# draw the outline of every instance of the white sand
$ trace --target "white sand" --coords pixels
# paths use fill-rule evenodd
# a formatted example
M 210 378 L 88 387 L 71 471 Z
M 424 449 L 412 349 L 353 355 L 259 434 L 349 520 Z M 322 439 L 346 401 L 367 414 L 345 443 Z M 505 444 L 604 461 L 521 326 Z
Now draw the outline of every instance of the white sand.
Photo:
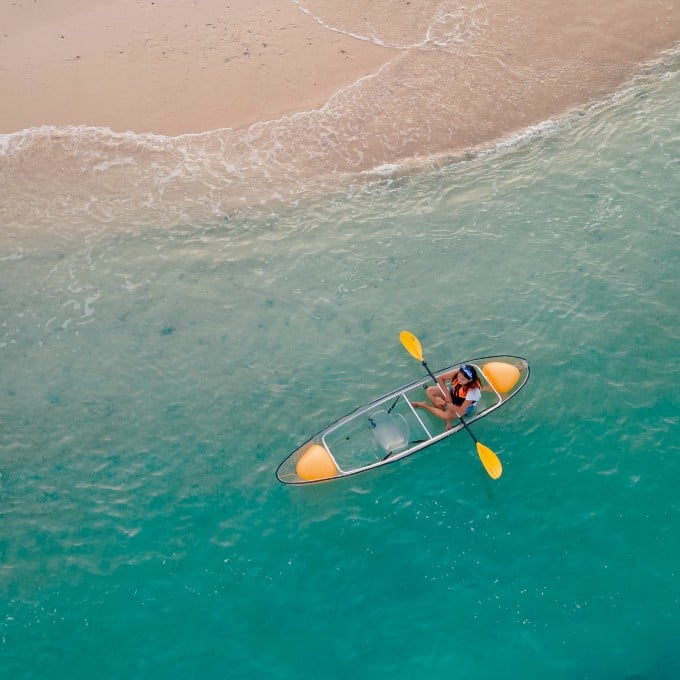
M 459 51 L 444 54 L 453 75 L 438 86 L 450 89 L 453 103 L 464 97 L 473 116 L 475 130 L 462 131 L 454 146 L 465 146 L 570 108 L 618 86 L 639 63 L 680 38 L 679 0 L 573 0 L 567 4 L 550 0 L 490 0 L 474 3 L 396 1 L 332 3 L 305 0 L 235 0 L 18 0 L 0 4 L 0 133 L 42 125 L 84 124 L 173 135 L 228 127 L 239 128 L 288 113 L 320 107 L 333 94 L 405 53 L 325 28 L 301 7 L 320 15 L 325 22 L 349 32 L 376 31 L 389 38 L 424 30 L 435 11 L 456 28 L 480 19 L 483 30 L 468 41 L 463 30 Z M 416 48 L 409 54 L 412 62 L 421 57 L 427 70 L 433 52 Z

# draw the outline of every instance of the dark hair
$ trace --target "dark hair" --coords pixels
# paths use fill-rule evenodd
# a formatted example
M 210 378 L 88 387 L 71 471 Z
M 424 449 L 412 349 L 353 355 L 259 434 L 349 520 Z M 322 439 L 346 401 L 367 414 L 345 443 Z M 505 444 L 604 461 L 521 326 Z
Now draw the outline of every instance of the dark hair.
M 476 378 L 476 373 L 473 367 L 468 364 L 462 364 L 458 369 L 468 380 L 472 380 Z
M 459 367 L 458 371 L 462 373 L 465 377 L 472 381 L 477 387 L 481 387 L 481 382 L 476 371 L 475 367 L 469 364 L 463 364 Z

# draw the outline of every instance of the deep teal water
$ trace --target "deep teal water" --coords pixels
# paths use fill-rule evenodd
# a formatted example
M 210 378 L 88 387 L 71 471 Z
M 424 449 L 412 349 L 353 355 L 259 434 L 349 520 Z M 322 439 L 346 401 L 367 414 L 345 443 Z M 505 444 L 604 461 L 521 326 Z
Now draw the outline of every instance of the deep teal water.
M 661 68 L 606 104 L 515 146 L 425 175 L 359 185 L 271 215 L 234 217 L 211 225 L 129 231 L 99 228 L 82 238 L 52 238 L 22 249 L 8 236 L 2 242 L 0 442 L 0 676 L 10 678 L 70 677 L 385 678 L 674 678 L 680 676 L 678 445 L 678 217 L 680 213 L 680 81 L 676 66 Z M 303 439 L 353 407 L 417 376 L 422 369 L 401 349 L 396 336 L 405 327 L 419 336 L 432 368 L 477 355 L 511 353 L 529 358 L 533 378 L 518 398 L 474 427 L 478 438 L 499 453 L 506 471 L 497 483 L 486 477 L 464 434 L 396 465 L 342 482 L 296 489 L 277 484 L 273 470 Z

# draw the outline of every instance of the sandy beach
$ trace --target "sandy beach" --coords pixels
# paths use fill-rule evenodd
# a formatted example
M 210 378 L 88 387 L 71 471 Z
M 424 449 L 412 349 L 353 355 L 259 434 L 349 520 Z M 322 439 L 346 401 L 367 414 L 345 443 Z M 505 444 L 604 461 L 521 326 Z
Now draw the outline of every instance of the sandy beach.
M 629 76 L 637 64 L 674 43 L 680 35 L 680 14 L 676 1 L 637 0 L 559 3 L 542 0 L 490 0 L 484 4 L 441 2 L 423 4 L 425 12 L 406 2 L 356 3 L 329 9 L 322 2 L 255 0 L 185 2 L 140 0 L 67 0 L 59 2 L 4 2 L 0 10 L 1 132 L 11 132 L 36 126 L 80 124 L 169 135 L 225 128 L 240 128 L 287 114 L 321 107 L 332 95 L 393 61 L 402 64 L 378 84 L 372 106 L 385 109 L 385 91 L 398 105 L 400 88 L 418 86 L 410 81 L 421 69 L 444 68 L 446 89 L 460 121 L 457 146 L 473 143 L 549 116 L 603 94 Z M 467 129 L 465 110 L 473 113 L 473 129 Z M 364 116 L 375 118 L 370 99 Z M 463 111 L 456 110 L 464 98 Z
M 230 127 L 238 128 L 296 111 L 320 107 L 333 93 L 374 72 L 393 57 L 395 51 L 325 29 L 293 3 L 268 0 L 201 1 L 192 3 L 127 0 L 68 0 L 64 3 L 41 2 L 4 3 L 0 9 L 2 82 L 0 129 L 3 133 L 41 125 L 81 124 L 171 135 Z

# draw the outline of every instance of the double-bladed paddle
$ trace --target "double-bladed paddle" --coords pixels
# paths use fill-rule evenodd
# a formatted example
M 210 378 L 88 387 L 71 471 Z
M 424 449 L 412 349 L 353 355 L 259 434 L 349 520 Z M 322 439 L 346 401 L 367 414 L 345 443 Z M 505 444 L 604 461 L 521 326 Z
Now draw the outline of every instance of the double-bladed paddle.
M 479 442 L 467 424 L 462 416 L 458 416 L 459 420 L 475 443 L 479 457 L 484 467 L 491 478 L 498 479 L 502 473 L 502 466 L 498 457 L 491 449 Z M 402 331 L 399 336 L 401 343 L 408 352 L 421 363 L 435 383 L 441 388 L 436 378 L 427 365 L 424 359 L 421 345 L 417 337 L 408 331 Z

